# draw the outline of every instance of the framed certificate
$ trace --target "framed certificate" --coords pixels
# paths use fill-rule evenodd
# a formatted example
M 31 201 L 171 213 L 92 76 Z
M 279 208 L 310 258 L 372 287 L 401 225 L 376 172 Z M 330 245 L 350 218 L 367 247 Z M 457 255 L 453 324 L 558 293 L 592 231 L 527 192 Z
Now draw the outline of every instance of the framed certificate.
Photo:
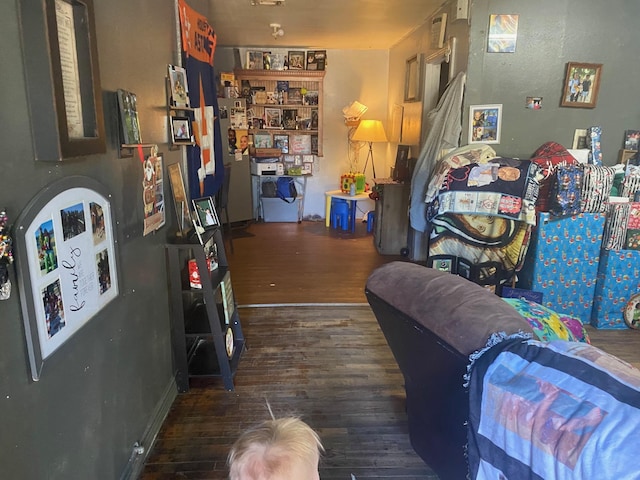
M 66 158 L 106 152 L 105 132 L 93 6 L 92 0 L 20 0 L 24 60 L 34 148 L 36 160 L 60 161 Z

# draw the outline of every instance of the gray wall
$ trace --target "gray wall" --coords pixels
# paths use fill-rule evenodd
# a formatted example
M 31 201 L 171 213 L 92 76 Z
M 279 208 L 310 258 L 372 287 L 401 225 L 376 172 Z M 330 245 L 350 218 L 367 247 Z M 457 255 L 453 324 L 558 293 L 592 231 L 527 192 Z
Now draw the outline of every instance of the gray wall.
M 640 129 L 640 111 L 634 85 L 640 74 L 640 64 L 634 52 L 640 40 L 638 21 L 640 17 L 640 3 L 635 0 L 542 0 L 534 2 L 522 0 L 475 0 L 472 4 L 469 60 L 464 114 L 468 118 L 468 106 L 476 104 L 503 104 L 502 144 L 495 146 L 499 155 L 527 158 L 544 142 L 555 141 L 570 149 L 575 129 L 597 125 L 603 128 L 602 146 L 605 164 L 613 164 L 622 145 L 624 129 Z M 603 67 L 601 85 L 596 108 L 590 109 L 559 107 L 567 62 L 602 63 Z M 511 54 L 486 53 L 486 35 L 490 13 L 520 15 L 516 53 Z M 528 110 L 524 108 L 526 96 L 543 96 L 543 109 L 538 111 Z M 467 143 L 468 124 L 464 124 L 463 144 Z
M 31 382 L 16 276 L 10 273 L 14 288 L 11 298 L 0 302 L 0 461 L 3 477 L 21 479 L 115 479 L 127 471 L 134 441 L 149 442 L 153 424 L 158 422 L 175 395 L 172 373 L 164 246 L 168 235 L 175 231 L 174 213 L 169 185 L 165 185 L 167 225 L 154 234 L 142 237 L 142 198 L 140 161 L 135 158 L 119 159 L 113 130 L 117 124 L 106 93 L 121 87 L 136 92 L 144 142 L 158 143 L 166 164 L 182 161 L 180 151 L 168 151 L 165 106 L 165 82 L 167 63 L 174 63 L 175 47 L 174 3 L 170 0 L 94 0 L 102 86 L 108 99 L 105 109 L 108 143 L 107 153 L 56 163 L 35 162 L 32 151 L 21 55 L 17 0 L 0 1 L 0 62 L 3 66 L 0 84 L 1 145 L 0 206 L 6 208 L 12 222 L 41 188 L 64 176 L 85 175 L 100 181 L 110 190 L 117 229 L 120 295 L 46 360 L 40 382 Z M 206 2 L 190 0 L 190 5 L 207 14 Z

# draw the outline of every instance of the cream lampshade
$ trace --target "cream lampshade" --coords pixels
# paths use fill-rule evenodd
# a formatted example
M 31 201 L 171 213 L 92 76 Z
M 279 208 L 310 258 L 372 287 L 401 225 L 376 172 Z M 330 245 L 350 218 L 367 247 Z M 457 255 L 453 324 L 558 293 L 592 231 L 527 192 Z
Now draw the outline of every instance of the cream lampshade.
M 369 150 L 363 171 L 364 174 L 370 157 L 371 158 L 373 177 L 376 178 L 375 166 L 373 157 L 372 144 L 374 142 L 388 142 L 387 137 L 382 122 L 378 120 L 362 120 L 354 133 L 352 137 L 352 141 L 363 141 L 369 143 Z

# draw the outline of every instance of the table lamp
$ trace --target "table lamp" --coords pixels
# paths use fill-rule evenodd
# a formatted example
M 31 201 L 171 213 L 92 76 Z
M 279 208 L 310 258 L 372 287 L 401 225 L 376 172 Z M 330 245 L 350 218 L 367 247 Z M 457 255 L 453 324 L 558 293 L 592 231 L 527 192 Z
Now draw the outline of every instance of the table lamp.
M 387 137 L 381 121 L 377 120 L 362 120 L 353 135 L 352 140 L 355 141 L 363 141 L 369 143 L 369 150 L 363 171 L 364 174 L 370 157 L 372 162 L 373 177 L 375 178 L 376 174 L 372 148 L 372 142 L 388 142 Z

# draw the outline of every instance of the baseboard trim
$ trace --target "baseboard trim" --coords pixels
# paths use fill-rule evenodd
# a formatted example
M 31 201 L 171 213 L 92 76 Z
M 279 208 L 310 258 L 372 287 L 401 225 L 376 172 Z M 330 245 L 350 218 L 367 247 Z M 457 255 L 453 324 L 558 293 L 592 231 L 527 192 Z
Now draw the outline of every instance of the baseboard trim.
M 141 438 L 136 445 L 132 446 L 133 451 L 126 467 L 121 475 L 120 480 L 135 480 L 140 476 L 144 468 L 145 463 L 149 453 L 152 449 L 164 421 L 178 393 L 177 386 L 175 382 L 175 378 L 171 378 L 154 410 L 154 412 Z M 141 448 L 143 453 L 138 453 Z
M 268 304 L 254 304 L 238 305 L 238 308 L 254 308 L 277 307 L 354 307 L 369 306 L 369 303 L 270 303 Z

